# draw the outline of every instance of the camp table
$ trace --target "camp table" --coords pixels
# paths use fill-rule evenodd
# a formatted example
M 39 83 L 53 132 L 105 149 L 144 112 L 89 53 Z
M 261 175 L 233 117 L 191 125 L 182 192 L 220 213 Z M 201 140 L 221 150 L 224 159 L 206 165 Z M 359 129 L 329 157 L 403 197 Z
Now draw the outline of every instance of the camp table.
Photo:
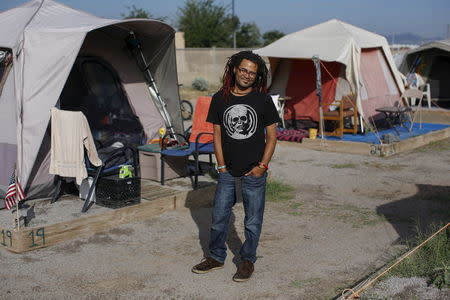
M 386 121 L 387 121 L 390 128 L 394 128 L 398 135 L 400 135 L 396 127 L 395 128 L 395 124 L 399 124 L 404 127 L 409 131 L 411 129 L 406 126 L 404 126 L 403 119 L 404 121 L 403 115 L 406 113 L 411 111 L 411 107 L 395 106 L 387 106 L 389 107 L 385 107 L 377 108 L 376 111 L 379 112 L 383 113 L 386 117 Z

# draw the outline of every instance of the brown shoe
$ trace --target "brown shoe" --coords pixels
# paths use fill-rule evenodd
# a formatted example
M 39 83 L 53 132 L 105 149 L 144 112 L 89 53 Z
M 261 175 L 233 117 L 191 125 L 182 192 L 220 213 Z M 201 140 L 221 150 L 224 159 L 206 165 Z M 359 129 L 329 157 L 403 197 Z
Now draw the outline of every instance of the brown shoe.
M 224 264 L 212 258 L 208 257 L 202 260 L 202 262 L 196 265 L 192 268 L 192 272 L 199 274 L 203 274 L 214 270 L 223 268 Z
M 251 262 L 247 260 L 243 260 L 243 261 L 239 263 L 236 274 L 233 277 L 233 281 L 238 282 L 243 282 L 249 280 L 254 270 L 254 264 Z

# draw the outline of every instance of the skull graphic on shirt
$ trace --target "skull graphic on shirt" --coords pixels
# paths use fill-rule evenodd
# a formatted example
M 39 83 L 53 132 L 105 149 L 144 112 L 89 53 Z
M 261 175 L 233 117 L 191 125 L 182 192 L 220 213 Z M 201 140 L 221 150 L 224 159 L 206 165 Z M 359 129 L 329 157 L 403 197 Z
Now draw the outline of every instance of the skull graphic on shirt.
M 231 106 L 225 110 L 223 117 L 223 122 L 227 133 L 231 138 L 236 139 L 246 139 L 250 137 L 255 133 L 257 125 L 257 115 L 254 109 L 248 105 L 242 104 L 237 104 Z

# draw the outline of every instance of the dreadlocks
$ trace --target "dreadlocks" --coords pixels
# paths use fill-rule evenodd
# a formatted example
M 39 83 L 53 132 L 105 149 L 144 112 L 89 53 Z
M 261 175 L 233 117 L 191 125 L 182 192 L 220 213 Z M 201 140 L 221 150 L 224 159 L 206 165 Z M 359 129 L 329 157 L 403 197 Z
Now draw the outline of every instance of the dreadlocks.
M 252 86 L 253 89 L 262 92 L 267 92 L 267 84 L 268 70 L 263 59 L 258 55 L 250 51 L 241 51 L 231 56 L 228 60 L 225 67 L 224 74 L 222 80 L 222 86 L 220 90 L 225 100 L 228 100 L 232 89 L 236 82 L 235 74 L 234 73 L 234 69 L 240 65 L 243 59 L 246 59 L 256 64 L 257 66 L 257 73 L 254 84 Z

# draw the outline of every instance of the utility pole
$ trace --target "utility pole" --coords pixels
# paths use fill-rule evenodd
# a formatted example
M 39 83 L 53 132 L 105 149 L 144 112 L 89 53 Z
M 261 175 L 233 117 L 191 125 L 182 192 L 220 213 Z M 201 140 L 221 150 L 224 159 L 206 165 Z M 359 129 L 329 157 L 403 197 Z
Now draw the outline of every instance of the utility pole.
M 232 0 L 232 9 L 233 25 L 233 49 L 236 49 L 236 34 L 235 17 L 235 0 Z

